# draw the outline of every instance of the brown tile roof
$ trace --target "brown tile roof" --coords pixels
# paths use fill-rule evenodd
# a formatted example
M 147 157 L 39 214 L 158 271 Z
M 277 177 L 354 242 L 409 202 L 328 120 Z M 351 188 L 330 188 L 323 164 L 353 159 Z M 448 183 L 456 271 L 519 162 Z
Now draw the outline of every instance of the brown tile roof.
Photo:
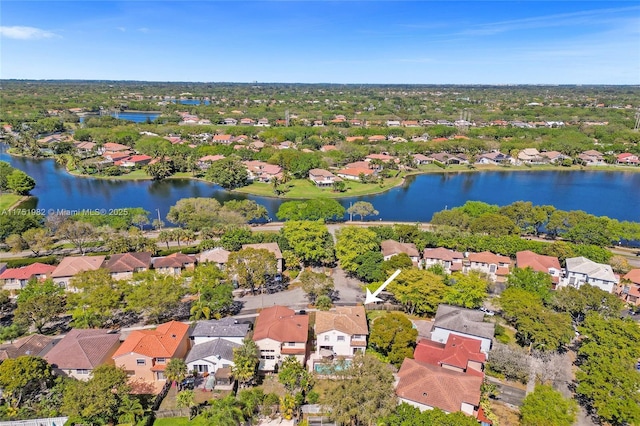
M 149 269 L 151 265 L 151 252 L 138 252 L 132 253 L 116 254 L 112 255 L 105 265 L 105 268 L 109 270 L 111 273 L 126 272 L 134 272 L 135 270 L 144 268 Z
M 27 355 L 40 356 L 44 356 L 46 352 L 50 349 L 50 346 L 54 340 L 54 338 L 38 334 L 33 334 L 18 339 L 11 343 L 4 344 L 0 345 L 0 361 L 7 359 L 14 359 L 20 356 Z
M 559 271 L 561 269 L 559 261 L 557 257 L 541 255 L 527 250 L 525 251 L 516 252 L 516 263 L 518 268 L 522 268 L 531 267 L 535 271 L 548 273 L 550 268 L 553 268 Z
M 49 276 L 57 268 L 54 266 L 36 262 L 30 265 L 18 268 L 13 268 L 7 269 L 0 274 L 0 280 L 5 279 L 29 279 L 34 276 L 38 275 L 42 275 Z
M 452 250 L 447 249 L 442 247 L 436 248 L 425 248 L 423 252 L 423 259 L 435 259 L 444 261 L 448 261 L 452 262 L 457 260 L 462 261 L 464 257 L 462 253 Z
M 505 263 L 510 264 L 512 260 L 508 257 L 499 255 L 486 251 L 478 253 L 469 253 L 469 261 L 474 262 L 492 264 Z
M 256 342 L 263 339 L 271 339 L 280 342 L 307 342 L 308 334 L 309 319 L 308 315 L 296 315 L 295 311 L 283 306 L 274 306 L 261 311 L 256 320 L 253 338 Z
M 228 251 L 220 247 L 201 252 L 197 260 L 201 263 L 206 262 L 211 262 L 219 264 L 227 264 L 229 256 L 231 252 Z
M 375 172 L 374 171 L 368 168 L 346 168 L 336 172 L 337 175 L 344 175 L 357 177 L 361 174 L 366 175 L 371 175 Z
M 154 258 L 152 261 L 154 268 L 182 268 L 186 265 L 195 263 L 195 256 L 183 254 L 183 253 L 178 252 L 167 256 L 163 257 Z
M 316 334 L 325 332 L 335 330 L 351 335 L 368 335 L 368 328 L 365 310 L 363 306 L 355 306 L 353 307 L 337 307 L 335 311 L 320 311 L 316 312 L 316 319 L 315 328 Z
M 381 242 L 381 248 L 383 256 L 388 256 L 397 254 L 404 253 L 411 257 L 419 257 L 419 253 L 414 243 L 401 243 L 394 240 L 386 240 Z
M 486 362 L 486 355 L 481 352 L 481 341 L 476 339 L 450 334 L 446 344 L 439 343 L 429 340 L 423 339 L 419 341 L 414 351 L 414 360 L 436 366 L 449 365 L 459 368 L 466 369 L 469 361 L 476 361 L 482 363 Z M 484 375 L 476 370 L 470 369 L 466 373 Z
M 423 363 L 410 359 L 405 359 L 398 373 L 399 381 L 395 392 L 399 397 L 432 407 L 436 407 L 448 412 L 456 412 L 461 410 L 462 403 L 467 403 L 474 406 L 478 406 L 480 401 L 480 388 L 483 381 L 481 377 L 453 371 Z
M 61 369 L 92 369 L 108 361 L 118 346 L 120 337 L 118 333 L 112 334 L 110 330 L 100 329 L 73 329 L 68 333 L 43 357 L 47 362 Z
M 623 279 L 629 280 L 634 283 L 640 285 L 640 269 L 633 269 L 623 276 Z
M 181 342 L 189 330 L 189 325 L 176 321 L 173 321 L 159 325 L 155 330 L 136 330 L 132 332 L 113 355 L 113 359 L 130 353 L 143 355 L 154 358 L 169 358 L 173 357 Z
M 106 256 L 81 256 L 73 257 L 69 256 L 64 258 L 63 258 L 57 268 L 52 272 L 51 276 L 55 278 L 62 277 L 67 277 L 74 276 L 80 272 L 99 269 L 103 264 Z
M 242 249 L 251 248 L 257 250 L 261 249 L 265 249 L 274 254 L 277 259 L 282 259 L 283 257 L 279 247 L 278 243 L 275 242 L 271 243 L 246 244 L 242 245 Z

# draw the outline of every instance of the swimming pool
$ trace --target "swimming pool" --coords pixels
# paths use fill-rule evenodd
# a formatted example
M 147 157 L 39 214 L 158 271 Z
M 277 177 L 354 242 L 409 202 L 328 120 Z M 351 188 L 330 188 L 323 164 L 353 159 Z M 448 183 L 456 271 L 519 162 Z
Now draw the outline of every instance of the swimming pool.
M 344 361 L 332 364 L 322 363 L 315 363 L 313 368 L 315 372 L 321 375 L 327 375 L 331 374 L 336 371 L 341 371 L 349 368 L 351 364 L 351 360 L 344 360 Z

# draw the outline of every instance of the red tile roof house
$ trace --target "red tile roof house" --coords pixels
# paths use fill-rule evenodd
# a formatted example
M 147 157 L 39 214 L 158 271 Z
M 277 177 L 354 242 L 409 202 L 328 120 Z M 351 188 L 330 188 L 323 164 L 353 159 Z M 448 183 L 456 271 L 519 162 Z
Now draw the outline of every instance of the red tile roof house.
M 395 256 L 401 253 L 407 254 L 415 265 L 417 266 L 420 260 L 420 256 L 415 244 L 411 243 L 401 243 L 394 240 L 385 240 L 381 242 L 381 250 L 385 261 L 390 259 Z
M 208 155 L 202 157 L 198 159 L 197 164 L 198 167 L 203 170 L 208 169 L 213 162 L 226 158 L 225 157 L 224 155 Z
M 71 278 L 80 273 L 85 271 L 96 270 L 103 266 L 106 256 L 69 256 L 64 258 L 51 274 L 53 282 L 69 291 L 77 291 L 77 289 L 69 287 Z
M 160 390 L 166 382 L 164 374 L 167 364 L 171 358 L 177 358 L 184 359 L 189 349 L 189 325 L 174 320 L 160 325 L 154 330 L 138 330 L 132 331 L 119 348 L 113 355 L 113 359 L 117 367 L 123 367 L 128 373 L 131 380 L 154 385 L 156 392 Z
M 423 252 L 423 267 L 427 269 L 432 266 L 438 264 L 442 266 L 446 273 L 450 274 L 453 272 L 462 271 L 463 267 L 463 254 L 459 252 L 440 247 L 438 248 L 425 248 Z
M 151 268 L 151 252 L 138 252 L 136 253 L 113 254 L 105 264 L 105 268 L 109 271 L 112 277 L 117 280 L 128 279 L 132 278 L 133 273 L 145 271 Z
M 320 188 L 327 187 L 332 187 L 334 183 L 342 181 L 342 179 L 336 176 L 328 170 L 316 168 L 309 170 L 309 178 L 316 186 Z
M 40 281 L 50 277 L 52 273 L 57 267 L 36 262 L 30 265 L 18 268 L 11 268 L 7 269 L 0 274 L 0 281 L 2 281 L 2 289 L 12 291 L 24 288 L 30 280 L 35 279 Z
M 188 255 L 178 252 L 167 256 L 152 258 L 152 264 L 154 269 L 159 273 L 173 275 L 180 275 L 184 269 L 195 269 L 196 258 L 192 255 Z
M 481 352 L 481 341 L 477 339 L 468 338 L 461 336 L 450 334 L 445 344 L 425 339 L 421 339 L 418 343 L 414 351 L 414 359 L 417 361 L 459 372 L 474 375 L 480 377 L 484 377 L 484 364 L 487 359 L 487 355 Z
M 586 166 L 605 165 L 606 163 L 603 154 L 595 150 L 588 150 L 578 155 L 578 158 L 584 162 Z
M 429 164 L 433 162 L 433 158 L 426 156 L 422 154 L 414 154 L 413 157 L 414 163 L 417 165 L 424 165 Z
M 274 242 L 271 243 L 246 244 L 242 245 L 242 249 L 249 248 L 255 249 L 257 250 L 261 249 L 265 249 L 274 254 L 277 262 L 276 266 L 278 273 L 282 273 L 284 269 L 284 262 L 282 253 L 279 247 L 278 243 Z
M 247 167 L 248 177 L 249 180 L 263 182 L 268 183 L 275 177 L 282 179 L 282 168 L 277 165 L 272 165 L 265 162 L 256 160 L 251 161 L 244 161 L 243 164 Z
M 396 393 L 401 402 L 405 402 L 423 411 L 435 408 L 451 413 L 460 411 L 470 416 L 477 417 L 480 402 L 481 386 L 484 378 L 454 371 L 406 358 L 403 363 L 397 375 L 399 379 L 396 389 Z
M 231 143 L 233 138 L 232 135 L 226 134 L 217 134 L 213 136 L 212 141 L 214 143 L 230 144 Z
M 528 250 L 526 251 L 521 251 L 516 253 L 516 267 L 523 269 L 529 267 L 535 271 L 549 274 L 551 276 L 554 287 L 559 283 L 562 271 L 558 257 L 540 255 Z
M 98 152 L 101 154 L 107 152 L 120 152 L 127 151 L 131 149 L 129 146 L 121 144 L 109 142 L 108 142 L 103 144 L 103 145 Z
M 54 338 L 52 337 L 39 334 L 32 334 L 15 340 L 11 343 L 0 344 L 0 363 L 6 359 L 14 359 L 25 355 L 29 355 L 43 357 L 53 346 Z
M 491 348 L 495 331 L 495 324 L 484 321 L 484 314 L 482 311 L 463 308 L 442 304 L 438 306 L 431 333 L 431 340 L 440 343 L 445 343 L 451 334 L 469 338 L 476 339 L 481 341 L 481 352 L 488 353 Z
M 633 269 L 623 276 L 621 282 L 617 285 L 616 293 L 622 300 L 636 306 L 640 306 L 640 269 Z
M 109 330 L 101 329 L 73 329 L 52 347 L 44 357 L 47 362 L 51 364 L 56 374 L 69 377 L 73 377 L 80 380 L 88 380 L 93 369 L 102 364 L 113 364 L 112 356 L 120 345 L 120 335 Z
M 152 159 L 152 157 L 145 155 L 133 155 L 119 161 L 119 165 L 123 167 L 130 167 L 143 166 L 148 164 Z
M 352 168 L 348 167 L 350 168 L 345 168 L 337 171 L 336 174 L 339 177 L 350 180 L 360 180 L 361 176 L 362 175 L 366 176 L 370 176 L 374 175 L 374 171 L 369 168 Z
M 634 154 L 630 153 L 622 153 L 617 156 L 617 164 L 633 165 L 637 165 L 640 164 L 640 160 L 638 156 Z
M 509 268 L 511 264 L 511 259 L 505 256 L 497 255 L 490 252 L 486 251 L 479 253 L 469 253 L 468 257 L 469 265 L 462 271 L 466 273 L 470 270 L 475 270 L 486 274 L 490 280 L 500 283 L 505 282 L 509 272 Z
M 386 163 L 390 162 L 394 162 L 396 159 L 396 157 L 385 154 L 370 154 L 365 157 L 366 159 L 365 161 L 371 162 L 369 161 L 374 160 L 379 160 Z
M 368 141 L 371 142 L 379 142 L 384 141 L 386 140 L 386 136 L 382 135 L 373 135 L 368 137 Z
M 307 346 L 309 331 L 309 315 L 296 315 L 295 311 L 283 306 L 274 306 L 262 310 L 257 317 L 255 324 L 253 338 L 260 350 L 259 370 L 263 372 L 271 372 L 276 370 L 276 366 L 287 356 L 294 356 L 303 366 L 306 362 Z

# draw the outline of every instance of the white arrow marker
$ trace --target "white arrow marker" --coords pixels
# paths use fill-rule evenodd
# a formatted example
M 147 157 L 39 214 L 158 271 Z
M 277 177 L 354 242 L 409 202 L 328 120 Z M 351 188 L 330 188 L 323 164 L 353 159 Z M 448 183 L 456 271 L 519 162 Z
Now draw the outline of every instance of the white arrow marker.
M 384 290 L 387 285 L 390 284 L 400 273 L 402 270 L 398 269 L 376 290 L 372 294 L 367 287 L 366 292 L 365 304 L 367 304 L 382 301 L 382 299 L 378 298 L 377 295 Z

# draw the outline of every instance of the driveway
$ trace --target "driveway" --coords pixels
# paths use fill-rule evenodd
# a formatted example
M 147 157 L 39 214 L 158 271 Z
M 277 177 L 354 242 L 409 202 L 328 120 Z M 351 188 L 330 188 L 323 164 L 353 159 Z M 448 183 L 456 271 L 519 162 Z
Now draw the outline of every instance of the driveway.
M 502 402 L 514 406 L 518 407 L 522 405 L 522 402 L 526 395 L 525 389 L 509 385 L 499 380 L 492 377 L 487 376 L 488 381 L 497 386 L 498 394 L 497 399 Z
M 308 301 L 304 293 L 301 288 L 296 288 L 294 289 L 271 294 L 267 294 L 249 295 L 241 297 L 235 299 L 243 304 L 241 311 L 241 313 L 247 313 L 247 311 L 251 311 L 255 312 L 256 310 L 276 305 L 282 305 L 290 307 L 292 309 L 304 309 L 307 307 Z

